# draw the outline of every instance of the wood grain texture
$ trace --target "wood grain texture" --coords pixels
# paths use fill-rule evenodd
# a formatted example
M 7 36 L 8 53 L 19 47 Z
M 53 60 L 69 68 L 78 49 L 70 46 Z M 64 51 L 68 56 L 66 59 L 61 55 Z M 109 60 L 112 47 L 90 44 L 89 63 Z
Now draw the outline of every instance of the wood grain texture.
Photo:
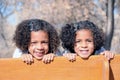
M 110 79 L 111 80 L 120 80 L 120 55 L 116 55 L 113 60 L 110 61 L 110 77 L 109 75 Z
M 34 60 L 34 63 L 32 65 L 28 65 L 23 62 L 22 61 L 20 58 L 16 59 L 11 58 L 7 59 L 9 58 L 0 59 L 0 80 L 110 80 L 108 79 L 112 77 L 109 77 L 109 63 L 105 57 L 101 55 L 99 56 L 95 55 L 97 56 L 92 56 L 88 59 L 84 60 L 82 58 L 78 57 L 77 56 L 77 60 L 74 62 L 70 62 L 64 57 L 55 57 L 54 61 L 52 63 L 48 64 L 44 64 L 42 61 Z M 119 72 L 114 71 L 114 70 L 118 70 L 119 65 L 116 64 L 119 62 L 120 64 L 120 60 L 117 62 L 118 58 L 119 57 L 120 59 L 120 56 L 117 56 L 112 60 L 110 64 L 114 75 L 116 75 L 115 78 L 115 80 L 119 80 L 117 78 L 120 76 L 116 76 L 120 73 L 120 69 Z M 117 61 L 116 59 L 117 57 Z

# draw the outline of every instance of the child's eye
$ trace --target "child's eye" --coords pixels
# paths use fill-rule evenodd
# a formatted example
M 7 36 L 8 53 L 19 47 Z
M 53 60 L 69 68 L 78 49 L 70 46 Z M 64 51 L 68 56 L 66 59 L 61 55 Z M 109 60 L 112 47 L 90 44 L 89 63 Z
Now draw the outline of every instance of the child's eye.
M 41 43 L 48 44 L 48 41 L 44 41 Z
M 31 44 L 36 44 L 38 42 L 31 42 Z
M 93 42 L 93 40 L 88 39 L 87 42 Z
M 77 41 L 74 42 L 77 43 L 82 42 L 79 40 Z

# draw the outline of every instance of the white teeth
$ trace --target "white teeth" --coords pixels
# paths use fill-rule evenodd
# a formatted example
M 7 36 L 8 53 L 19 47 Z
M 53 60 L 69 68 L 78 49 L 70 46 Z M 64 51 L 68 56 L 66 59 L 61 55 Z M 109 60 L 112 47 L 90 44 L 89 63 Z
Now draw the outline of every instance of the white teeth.
M 88 53 L 88 50 L 80 50 L 81 53 L 86 54 Z
M 79 51 L 85 52 L 89 51 L 87 50 L 81 50 Z

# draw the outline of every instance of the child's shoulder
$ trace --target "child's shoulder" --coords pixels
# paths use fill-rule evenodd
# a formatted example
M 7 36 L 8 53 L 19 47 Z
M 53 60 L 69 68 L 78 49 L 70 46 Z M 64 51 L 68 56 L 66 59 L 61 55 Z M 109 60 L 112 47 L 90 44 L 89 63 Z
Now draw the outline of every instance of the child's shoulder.
M 106 50 L 104 47 L 101 47 L 101 48 L 95 51 L 95 55 L 97 55 Z

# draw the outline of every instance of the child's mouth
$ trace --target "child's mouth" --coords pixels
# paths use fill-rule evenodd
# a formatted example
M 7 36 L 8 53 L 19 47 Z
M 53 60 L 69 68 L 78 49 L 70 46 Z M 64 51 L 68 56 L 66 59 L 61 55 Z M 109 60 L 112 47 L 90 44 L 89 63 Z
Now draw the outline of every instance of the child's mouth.
M 88 54 L 88 50 L 80 50 L 80 54 L 81 53 L 85 55 Z
M 42 57 L 44 55 L 43 52 L 39 52 L 35 53 L 38 57 Z

